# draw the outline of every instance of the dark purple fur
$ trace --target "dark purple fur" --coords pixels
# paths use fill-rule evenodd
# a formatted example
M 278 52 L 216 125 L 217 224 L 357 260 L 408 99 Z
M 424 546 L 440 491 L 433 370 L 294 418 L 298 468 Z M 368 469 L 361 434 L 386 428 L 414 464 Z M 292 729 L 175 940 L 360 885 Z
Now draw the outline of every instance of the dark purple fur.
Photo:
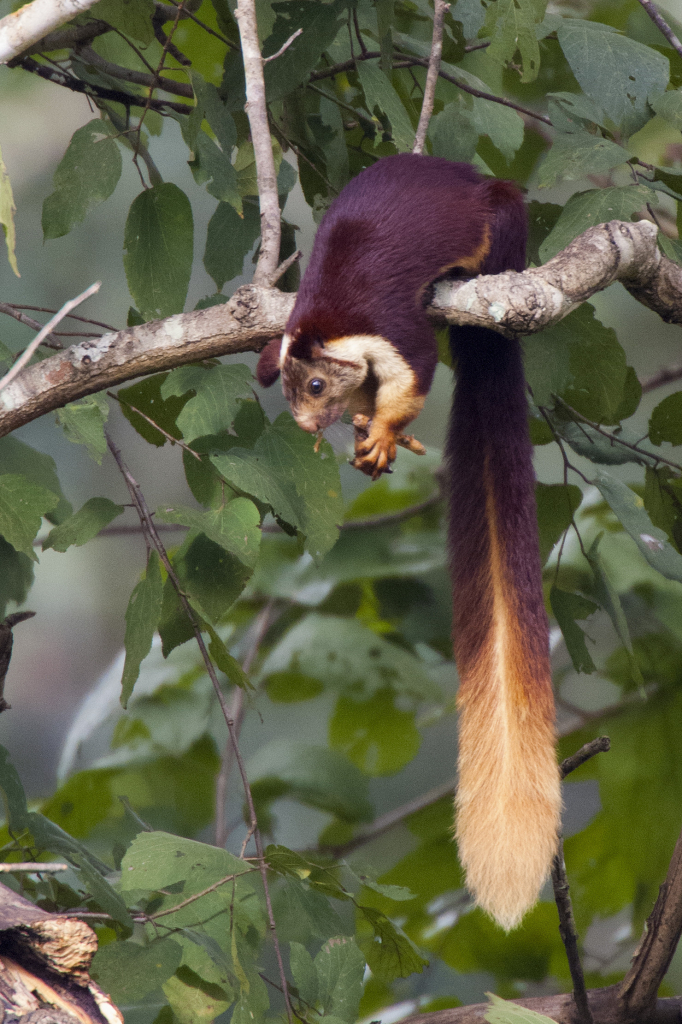
M 495 189 L 508 185 L 483 179 L 472 166 L 430 157 L 404 154 L 382 159 L 353 179 L 333 202 L 318 229 L 312 255 L 287 326 L 289 336 L 301 335 L 301 345 L 290 351 L 303 355 L 311 343 L 354 334 L 376 334 L 389 339 L 416 372 L 420 393 L 425 394 L 430 387 L 438 356 L 432 329 L 423 310 L 421 291 L 443 268 L 471 255 L 483 241 L 486 224 L 494 217 Z
M 451 512 L 450 542 L 455 600 L 455 643 L 461 675 L 473 664 L 489 630 L 492 601 L 491 589 L 480 584 L 489 561 L 489 547 L 484 465 L 487 460 L 505 568 L 519 619 L 524 624 L 523 641 L 529 665 L 547 665 L 547 620 L 543 602 L 537 528 L 532 448 L 528 434 L 528 413 L 520 344 L 484 328 L 451 328 L 451 347 L 456 364 L 457 384 L 448 444 Z M 505 182 L 495 183 L 501 202 L 495 221 L 491 254 L 481 272 L 496 273 L 508 269 L 522 271 L 525 267 L 526 218 L 520 195 Z

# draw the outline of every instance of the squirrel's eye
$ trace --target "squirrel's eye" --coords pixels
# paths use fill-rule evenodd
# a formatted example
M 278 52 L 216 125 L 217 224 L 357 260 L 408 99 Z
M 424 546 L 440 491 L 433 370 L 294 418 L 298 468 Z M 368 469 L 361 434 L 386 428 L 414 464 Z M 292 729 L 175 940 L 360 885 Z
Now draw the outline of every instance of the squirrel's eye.
M 325 383 L 322 379 L 314 378 L 309 383 L 308 388 L 311 394 L 315 396 L 320 395 L 323 391 L 325 387 Z

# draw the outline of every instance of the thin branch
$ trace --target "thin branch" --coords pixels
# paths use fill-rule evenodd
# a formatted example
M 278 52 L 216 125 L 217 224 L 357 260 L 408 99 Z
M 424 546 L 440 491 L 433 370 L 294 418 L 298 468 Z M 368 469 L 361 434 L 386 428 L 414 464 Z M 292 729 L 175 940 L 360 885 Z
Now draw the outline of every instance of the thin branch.
M 160 433 L 173 445 L 177 444 L 181 448 L 200 462 L 202 461 L 202 456 L 189 446 L 169 433 L 150 417 L 135 406 L 121 398 L 116 394 L 108 390 L 106 394 L 120 404 L 124 405 L 134 413 L 138 415 Z
M 195 14 L 188 10 L 182 9 L 181 18 L 189 18 L 202 28 L 208 34 L 213 36 L 221 41 L 230 48 L 238 52 L 240 48 L 234 41 L 213 29 L 198 18 Z M 169 4 L 176 9 L 180 6 L 178 0 L 169 0 Z M 169 16 L 166 20 L 170 20 Z
M 239 0 L 234 15 L 240 32 L 246 89 L 246 110 L 250 127 L 256 166 L 257 185 L 260 207 L 261 233 L 261 246 L 253 281 L 257 285 L 267 285 L 278 267 L 281 235 L 280 212 L 276 174 L 269 126 L 263 69 L 263 64 L 258 35 L 255 0 Z
M 677 364 L 666 367 L 663 367 L 649 377 L 644 379 L 641 383 L 642 393 L 646 393 L 665 385 L 676 381 L 682 378 L 682 364 Z
M 566 953 L 573 986 L 573 992 L 577 1013 L 577 1024 L 593 1024 L 593 1017 L 588 1002 L 584 976 L 578 948 L 578 935 L 570 898 L 569 885 L 564 858 L 563 841 L 560 837 L 557 852 L 552 863 L 551 874 L 554 896 L 559 916 L 559 931 Z
M 619 445 L 638 454 L 666 465 L 682 473 L 682 465 L 650 451 L 640 448 L 638 444 L 633 444 L 622 439 L 616 434 L 605 429 L 594 421 L 590 420 L 565 402 L 560 396 L 554 395 L 555 402 L 577 423 L 583 423 L 607 439 L 614 445 Z
M 233 747 L 234 755 L 241 777 L 249 813 L 250 829 L 254 837 L 260 874 L 262 880 L 269 924 L 283 988 L 288 1020 L 291 1024 L 291 1009 L 284 967 L 277 935 L 267 875 L 267 868 L 251 790 L 229 706 L 222 690 L 203 638 L 200 625 L 187 597 L 183 591 L 165 548 L 156 530 L 153 518 L 140 488 L 125 464 L 120 451 L 109 435 L 106 435 L 107 444 L 123 476 L 143 527 L 149 544 L 157 551 L 193 630 L 201 655 L 226 723 Z
M 21 323 L 37 331 L 41 331 L 44 326 L 32 318 L 27 316 L 10 304 L 0 302 L 0 312 L 9 315 Z M 58 350 L 63 349 L 63 345 L 54 334 L 49 333 L 40 344 Z
M 610 749 L 610 739 L 606 736 L 601 736 L 587 743 L 574 754 L 563 760 L 560 765 L 560 773 L 562 780 L 568 775 L 597 754 L 603 752 L 608 752 Z
M 19 67 L 54 84 L 91 97 L 95 101 L 107 101 L 122 103 L 128 110 L 132 107 L 139 107 L 152 109 L 163 115 L 168 109 L 181 114 L 190 114 L 194 108 L 190 105 L 164 99 L 152 100 L 138 95 L 85 82 L 61 70 L 48 67 L 39 63 L 31 57 L 20 57 L 11 61 L 9 67 Z
M 429 122 L 432 115 L 435 97 L 435 91 L 441 62 L 444 18 L 451 5 L 444 0 L 434 0 L 434 13 L 432 42 L 420 116 L 412 152 L 416 154 L 423 154 Z
M 677 841 L 670 863 L 665 881 L 661 887 L 653 910 L 646 923 L 642 939 L 633 957 L 631 966 L 619 988 L 619 998 L 625 1012 L 623 1017 L 624 1021 L 633 1022 L 648 1020 L 656 1003 L 658 989 L 667 971 L 682 933 L 682 833 Z
M 172 907 L 147 916 L 146 920 L 153 921 L 165 916 L 172 914 L 195 902 L 204 896 L 216 890 L 225 884 L 232 881 L 241 876 L 258 871 L 258 866 L 254 866 L 243 871 L 226 876 L 203 890 L 189 897 Z
M 291 45 L 303 32 L 302 28 L 299 28 L 289 37 L 277 52 L 263 59 L 263 64 L 265 64 L 276 59 L 284 53 Z
M 54 873 L 69 870 L 69 865 L 65 863 L 51 862 L 18 862 L 16 863 L 0 863 L 0 873 L 9 874 L 15 872 L 28 872 L 32 873 L 43 872 Z
M 72 319 L 81 322 L 97 326 L 109 331 L 115 331 L 118 329 L 111 325 L 78 315 L 70 312 L 64 319 Z M 52 308 L 15 303 L 6 304 L 17 310 L 27 310 L 38 311 L 54 314 L 58 311 Z
M 40 331 L 7 373 L 0 380 L 0 391 L 10 383 L 30 360 L 44 339 L 49 336 L 51 331 L 69 312 L 98 291 L 101 286 L 101 282 L 95 282 L 78 296 L 68 301 L 64 305 Z
M 79 49 L 79 58 L 85 63 L 92 65 L 111 77 L 143 86 L 151 90 L 158 87 L 167 92 L 190 99 L 194 99 L 194 92 L 192 86 L 188 84 L 161 77 L 155 74 L 142 72 L 115 64 L 99 55 L 89 46 L 84 46 Z
M 453 84 L 468 94 L 515 109 L 520 113 L 543 122 L 551 126 L 552 122 L 549 117 L 527 108 L 521 106 L 508 99 L 476 89 L 440 68 L 438 72 L 439 77 Z M 379 59 L 381 55 L 379 51 L 366 51 L 351 60 L 344 61 L 326 68 L 311 72 L 309 82 L 315 81 L 354 69 L 357 60 Z M 403 68 L 416 66 L 429 67 L 429 60 L 397 51 L 394 55 L 394 66 Z
M 682 56 L 682 43 L 660 14 L 652 1 L 653 0 L 639 0 L 640 4 L 657 27 L 670 43 L 680 56 Z

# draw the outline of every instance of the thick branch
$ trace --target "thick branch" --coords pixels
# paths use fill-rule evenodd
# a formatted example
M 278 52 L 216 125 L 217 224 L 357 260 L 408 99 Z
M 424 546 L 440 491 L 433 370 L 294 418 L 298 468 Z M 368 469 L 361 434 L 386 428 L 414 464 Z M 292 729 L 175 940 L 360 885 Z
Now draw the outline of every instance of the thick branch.
M 631 966 L 620 987 L 620 996 L 623 1006 L 623 1021 L 633 1022 L 648 1021 L 655 1005 L 658 989 L 668 969 L 682 932 L 682 835 L 679 836 L 669 867 L 666 879 L 661 888 L 654 908 L 647 922 L 643 938 L 633 958 Z
M 428 313 L 438 323 L 482 325 L 510 337 L 532 334 L 562 319 L 582 302 L 619 279 L 634 296 L 669 322 L 682 323 L 682 269 L 660 253 L 656 244 L 656 227 L 646 220 L 635 223 L 614 221 L 589 229 L 547 264 L 521 273 L 507 272 L 500 275 L 437 283 Z M 282 334 L 296 296 L 250 285 L 240 288 L 226 304 L 105 335 L 90 342 L 83 342 L 25 369 L 0 395 L 0 436 L 67 403 L 141 375 L 168 369 L 200 359 L 261 349 L 267 341 Z
M 435 288 L 431 311 L 441 310 L 441 321 L 452 324 L 469 324 L 491 328 L 508 337 L 532 334 L 558 322 L 592 295 L 618 280 L 641 302 L 656 312 L 667 322 L 682 323 L 682 269 L 660 253 L 656 244 L 657 228 L 648 221 L 630 222 L 613 221 L 588 229 L 545 265 L 521 273 L 509 272 L 493 276 L 481 276 L 465 281 L 440 282 Z
M 21 425 L 77 399 L 136 377 L 207 358 L 232 353 L 260 350 L 267 341 L 281 333 L 296 296 L 268 289 L 246 286 L 238 291 L 229 303 L 104 335 L 98 339 L 72 346 L 53 357 L 28 367 L 0 393 L 0 437 Z
M 402 1024 L 485 1024 L 485 1013 L 490 1010 L 490 1003 L 483 1003 L 410 1016 L 402 1018 Z M 546 1016 L 560 1024 L 575 1024 L 575 1005 L 571 994 L 560 994 L 513 1000 L 516 1004 L 526 1007 Z M 596 1024 L 622 1024 L 617 995 L 617 985 L 604 988 L 590 990 L 588 994 L 590 1009 Z M 647 1019 L 647 1024 L 679 1024 L 682 1002 L 680 998 L 657 999 L 652 1015 Z
M 39 40 L 44 36 L 93 6 L 96 0 L 34 0 L 15 12 L 8 15 L 0 21 L 0 63 L 5 63 Z

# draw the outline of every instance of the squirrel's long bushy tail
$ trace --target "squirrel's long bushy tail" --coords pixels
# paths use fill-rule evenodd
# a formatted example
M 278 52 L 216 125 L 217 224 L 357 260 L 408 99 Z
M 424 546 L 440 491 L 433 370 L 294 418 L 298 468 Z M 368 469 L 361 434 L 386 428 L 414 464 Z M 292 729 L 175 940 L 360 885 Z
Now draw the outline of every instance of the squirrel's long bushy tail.
M 450 497 L 450 549 L 453 576 L 454 644 L 459 676 L 459 779 L 456 803 L 456 836 L 468 886 L 479 904 L 507 930 L 515 927 L 537 898 L 556 850 L 560 810 L 560 784 L 555 752 L 554 709 L 549 661 L 547 619 L 543 603 L 537 533 L 532 448 L 528 435 L 524 376 L 519 343 L 482 328 L 451 329 L 451 344 L 456 362 L 457 386 L 449 435 Z

